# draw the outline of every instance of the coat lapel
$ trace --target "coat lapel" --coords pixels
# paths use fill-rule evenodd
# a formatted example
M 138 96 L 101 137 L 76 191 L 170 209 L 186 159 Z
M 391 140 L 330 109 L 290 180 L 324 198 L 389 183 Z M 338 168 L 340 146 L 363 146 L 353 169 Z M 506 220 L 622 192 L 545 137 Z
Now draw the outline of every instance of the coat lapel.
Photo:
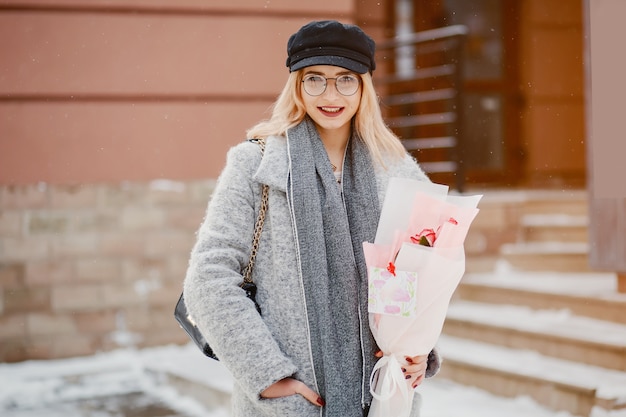
M 277 137 L 273 136 L 266 139 L 266 146 L 264 155 L 258 168 L 254 176 L 255 180 L 262 184 L 266 184 L 272 188 L 285 192 L 287 188 L 288 166 L 287 145 L 284 137 Z

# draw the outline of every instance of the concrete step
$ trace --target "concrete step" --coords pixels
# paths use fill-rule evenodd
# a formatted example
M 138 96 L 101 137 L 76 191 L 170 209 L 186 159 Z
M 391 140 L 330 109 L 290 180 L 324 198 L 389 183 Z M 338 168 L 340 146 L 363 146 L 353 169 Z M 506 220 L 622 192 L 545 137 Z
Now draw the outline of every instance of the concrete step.
M 554 410 L 566 411 L 578 416 L 590 416 L 594 407 L 608 411 L 619 410 L 623 412 L 626 405 L 626 373 L 554 358 L 549 358 L 535 352 L 503 347 L 442 335 L 439 344 L 444 360 L 440 376 L 461 384 L 486 390 L 496 395 L 508 397 L 527 396 L 541 404 Z
M 552 190 L 530 190 L 524 192 L 524 199 L 522 206 L 524 214 L 535 214 L 539 215 L 552 214 L 579 216 L 588 216 L 588 196 L 586 190 L 570 190 L 561 192 L 557 192 Z
M 497 190 L 468 190 L 467 194 L 482 194 L 484 195 L 479 206 L 493 206 L 508 207 L 525 214 L 562 214 L 580 216 L 587 216 L 589 212 L 588 192 L 584 189 L 568 190 L 561 191 L 553 190 L 543 190 L 525 189 L 513 190 L 509 189 Z
M 449 307 L 444 329 L 445 334 L 456 337 L 469 339 L 511 348 L 534 350 L 543 355 L 626 372 L 626 325 L 573 315 L 567 310 L 533 310 L 527 307 L 489 304 L 466 301 L 455 301 Z
M 572 272 L 581 272 L 590 271 L 588 256 L 589 248 L 587 243 L 579 242 L 532 242 L 530 243 L 519 243 L 505 244 L 501 246 L 500 251 L 501 257 L 506 261 L 514 268 L 526 271 L 549 271 Z
M 523 216 L 521 220 L 521 241 L 526 242 L 580 242 L 584 243 L 589 241 L 588 234 L 588 217 L 579 215 L 551 214 L 534 214 Z
M 536 310 L 565 309 L 576 315 L 622 324 L 626 324 L 626 294 L 616 292 L 617 284 L 617 275 L 612 273 L 584 273 L 524 272 L 509 270 L 500 262 L 495 272 L 466 274 L 454 295 L 455 299 L 494 304 L 524 306 Z
M 488 273 L 493 272 L 497 265 L 500 260 L 500 256 L 484 256 L 474 255 L 466 253 L 466 260 L 465 269 L 466 273 Z
M 472 224 L 465 242 L 467 261 L 467 272 L 484 272 L 493 267 L 494 259 L 504 259 L 517 268 L 524 270 L 536 271 L 541 270 L 588 271 L 588 203 L 586 190 L 526 190 L 506 191 L 487 191 L 479 204 L 480 212 Z
M 475 387 L 470 387 L 455 383 L 438 375 L 425 381 L 418 389 L 422 400 L 422 406 L 419 417 L 573 417 L 568 413 L 556 412 L 538 404 L 527 396 L 518 396 L 514 398 L 501 397 Z M 609 417 L 597 414 L 592 417 Z

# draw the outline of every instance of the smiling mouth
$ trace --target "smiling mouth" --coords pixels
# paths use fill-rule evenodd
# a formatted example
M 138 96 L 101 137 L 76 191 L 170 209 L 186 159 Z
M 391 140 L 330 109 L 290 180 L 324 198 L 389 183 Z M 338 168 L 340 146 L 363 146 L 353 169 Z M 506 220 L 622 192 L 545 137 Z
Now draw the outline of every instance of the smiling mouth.
M 319 107 L 322 112 L 332 114 L 336 114 L 342 111 L 343 109 L 343 107 Z

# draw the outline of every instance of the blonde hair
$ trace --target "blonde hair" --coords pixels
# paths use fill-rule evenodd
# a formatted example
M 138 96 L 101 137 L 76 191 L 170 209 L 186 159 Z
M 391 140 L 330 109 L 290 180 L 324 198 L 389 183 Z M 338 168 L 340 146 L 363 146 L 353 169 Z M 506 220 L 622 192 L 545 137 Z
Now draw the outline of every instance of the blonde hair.
M 395 159 L 402 159 L 406 154 L 406 150 L 398 138 L 388 127 L 383 120 L 377 96 L 373 84 L 371 74 L 365 74 L 359 74 L 362 81 L 362 88 L 360 104 L 354 118 L 354 127 L 356 135 L 362 139 L 368 148 L 374 160 L 378 162 L 384 167 L 385 155 Z M 288 129 L 300 123 L 306 117 L 306 110 L 302 100 L 299 86 L 303 78 L 303 69 L 290 74 L 285 86 L 272 108 L 272 113 L 270 118 L 259 123 L 247 131 L 248 138 L 266 138 L 270 136 L 284 136 Z

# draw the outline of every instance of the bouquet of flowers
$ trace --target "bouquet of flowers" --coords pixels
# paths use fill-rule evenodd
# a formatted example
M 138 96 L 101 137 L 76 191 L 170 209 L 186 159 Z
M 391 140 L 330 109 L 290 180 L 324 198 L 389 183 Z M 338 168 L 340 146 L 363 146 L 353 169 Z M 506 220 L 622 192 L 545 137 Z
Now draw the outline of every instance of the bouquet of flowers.
M 477 206 L 481 196 L 450 196 L 447 186 L 409 179 L 392 178 L 384 201 L 374 244 L 365 241 L 363 245 L 368 271 L 370 328 L 383 355 L 376 365 L 370 379 L 371 392 L 374 398 L 370 411 L 369 417 L 408 417 L 412 407 L 413 393 L 401 370 L 401 360 L 407 356 L 427 355 L 434 347 L 441 333 L 450 300 L 465 271 L 465 257 L 463 244 L 470 225 L 478 212 Z

